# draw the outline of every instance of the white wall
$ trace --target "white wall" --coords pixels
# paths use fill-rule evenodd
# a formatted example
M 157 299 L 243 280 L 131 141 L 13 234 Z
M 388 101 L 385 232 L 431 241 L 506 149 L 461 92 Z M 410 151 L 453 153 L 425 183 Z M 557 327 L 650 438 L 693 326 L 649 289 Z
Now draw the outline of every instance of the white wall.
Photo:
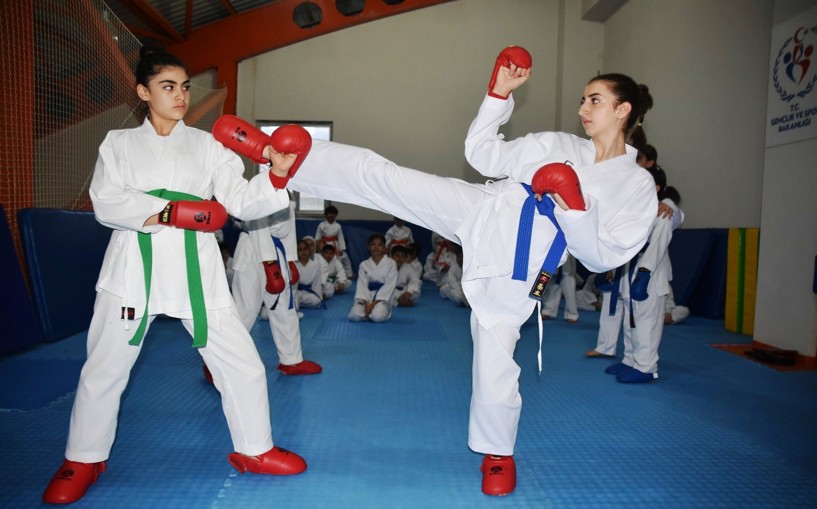
M 817 138 L 769 148 L 765 150 L 758 283 L 760 290 L 757 295 L 754 340 L 785 349 L 794 349 L 805 355 L 814 356 L 817 351 L 817 296 L 812 291 L 815 257 L 817 253 L 817 167 Z M 774 24 L 785 21 L 798 13 L 814 6 L 813 0 L 776 0 L 774 12 Z
M 285 47 L 246 61 L 239 64 L 238 114 L 248 119 L 333 120 L 335 141 L 370 148 L 402 165 L 442 175 L 476 181 L 480 176 L 468 166 L 463 156 L 465 135 L 486 91 L 495 59 L 500 50 L 510 44 L 525 46 L 534 56 L 534 76 L 516 96 L 517 111 L 505 130 L 513 138 L 531 131 L 554 129 L 556 116 L 558 0 L 503 0 L 501 10 L 494 0 L 460 0 L 379 20 Z M 385 217 L 351 206 L 340 206 L 340 219 Z
M 771 30 L 772 0 L 630 0 L 605 23 L 604 72 L 622 72 L 649 86 L 656 104 L 643 123 L 649 140 L 658 150 L 660 163 L 668 173 L 668 182 L 680 191 L 686 216 L 685 228 L 720 227 L 758 227 L 760 223 L 763 159 L 765 140 L 766 81 Z

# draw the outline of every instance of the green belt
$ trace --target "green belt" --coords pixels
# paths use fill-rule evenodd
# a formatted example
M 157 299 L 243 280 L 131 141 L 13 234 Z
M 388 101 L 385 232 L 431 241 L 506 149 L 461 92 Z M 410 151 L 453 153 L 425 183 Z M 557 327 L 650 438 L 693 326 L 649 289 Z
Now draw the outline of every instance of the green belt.
M 206 346 L 207 338 L 207 319 L 200 270 L 196 231 L 192 230 L 185 230 L 185 249 L 189 295 L 193 316 L 193 347 L 198 348 Z M 144 314 L 134 335 L 128 343 L 137 347 L 143 338 L 147 324 L 148 310 L 148 302 L 150 293 L 152 270 L 152 235 L 139 232 L 138 241 L 143 263 L 145 286 L 145 297 L 146 301 Z M 147 194 L 172 201 L 184 200 L 193 201 L 199 201 L 203 199 L 194 195 L 162 189 L 158 189 L 148 192 Z

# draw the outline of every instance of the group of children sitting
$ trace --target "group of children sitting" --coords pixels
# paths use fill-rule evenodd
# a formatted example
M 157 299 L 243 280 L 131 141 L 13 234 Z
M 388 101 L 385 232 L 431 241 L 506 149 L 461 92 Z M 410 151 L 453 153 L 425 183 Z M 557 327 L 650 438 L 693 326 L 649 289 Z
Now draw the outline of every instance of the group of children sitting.
M 354 304 L 348 315 L 349 320 L 381 322 L 388 320 L 395 306 L 413 306 L 419 301 L 424 279 L 435 282 L 442 296 L 467 307 L 461 285 L 462 269 L 462 248 L 433 233 L 434 251 L 428 256 L 425 268 L 418 259 L 422 251 L 421 246 L 414 241 L 412 230 L 399 218 L 394 218 L 394 225 L 383 234 L 375 233 L 368 237 L 367 246 L 370 256 L 361 262 L 355 277 L 341 226 L 337 221 L 338 209 L 333 205 L 328 205 L 324 212 L 325 219 L 318 225 L 315 236 L 304 236 L 297 241 L 297 259 L 293 262 L 298 274 L 298 281 L 293 286 L 295 306 L 299 309 L 325 308 L 325 301 L 351 288 L 356 277 Z M 223 251 L 229 280 L 233 272 L 229 250 L 225 247 Z M 262 307 L 260 316 L 265 320 L 267 316 Z M 218 240 L 223 246 L 223 236 Z

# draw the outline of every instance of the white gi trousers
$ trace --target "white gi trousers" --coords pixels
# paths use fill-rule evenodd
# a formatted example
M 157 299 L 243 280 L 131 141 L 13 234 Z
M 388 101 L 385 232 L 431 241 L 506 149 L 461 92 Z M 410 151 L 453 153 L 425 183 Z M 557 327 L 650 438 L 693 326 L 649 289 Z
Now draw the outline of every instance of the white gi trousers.
M 659 357 L 658 353 L 664 325 L 664 312 L 667 295 L 657 296 L 650 295 L 645 301 L 633 301 L 633 314 L 635 327 L 630 327 L 630 310 L 628 305 L 624 305 L 624 356 L 622 362 L 644 373 L 656 373 L 658 369 L 658 363 Z
M 624 313 L 624 304 L 619 293 L 616 298 L 614 315 L 610 315 L 610 303 L 613 292 L 609 291 L 601 292 L 602 300 L 602 306 L 600 311 L 599 324 L 599 330 L 595 350 L 600 353 L 607 355 L 615 355 L 617 347 L 618 340 L 621 333 L 621 326 Z
M 645 373 L 655 373 L 658 369 L 658 351 L 664 327 L 664 312 L 667 295 L 657 296 L 651 295 L 645 301 L 632 301 L 632 312 L 634 327 L 630 327 L 630 297 L 623 292 L 619 296 L 615 305 L 615 314 L 611 316 L 609 312 L 611 292 L 602 292 L 603 297 L 596 351 L 609 355 L 615 355 L 617 343 L 623 325 L 624 354 L 622 363 Z M 622 286 L 627 286 L 626 290 L 629 291 L 629 285 L 622 279 Z
M 120 318 L 123 304 L 122 299 L 104 291 L 99 291 L 96 298 L 93 318 L 89 327 L 87 342 L 87 359 L 82 369 L 72 412 L 65 456 L 68 460 L 86 463 L 93 463 L 107 460 L 116 435 L 121 396 L 128 383 L 131 370 L 142 348 L 128 344 L 139 322 L 133 320 L 133 326 L 126 330 Z M 262 454 L 273 447 L 270 419 L 270 412 L 265 369 L 252 340 L 232 308 L 207 310 L 208 333 L 207 346 L 197 349 L 212 374 L 214 383 L 221 394 L 223 411 L 226 418 L 235 451 L 248 455 Z M 181 319 L 182 323 L 192 337 L 192 319 Z M 155 316 L 149 316 L 144 341 L 150 341 L 147 332 Z
M 236 311 L 244 327 L 249 331 L 256 321 L 262 301 L 264 303 L 268 314 L 270 327 L 280 363 L 287 365 L 297 364 L 303 361 L 299 320 L 296 307 L 289 309 L 292 294 L 290 289 L 288 267 L 282 267 L 285 284 L 284 291 L 276 296 L 265 291 L 266 278 L 261 261 L 254 261 L 254 254 L 252 263 L 245 263 L 235 270 L 231 289 L 236 306 Z M 242 232 L 236 247 L 236 258 L 238 258 L 240 250 L 253 250 L 249 236 Z

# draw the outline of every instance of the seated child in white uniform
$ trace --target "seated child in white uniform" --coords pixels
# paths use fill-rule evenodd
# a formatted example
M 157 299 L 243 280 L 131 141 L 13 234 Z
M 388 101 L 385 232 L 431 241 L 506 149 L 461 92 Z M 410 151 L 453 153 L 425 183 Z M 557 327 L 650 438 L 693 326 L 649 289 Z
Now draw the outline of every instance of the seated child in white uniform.
M 324 213 L 326 219 L 318 225 L 315 236 L 316 242 L 320 240 L 333 245 L 337 257 L 344 269 L 347 279 L 353 278 L 353 272 L 351 262 L 346 251 L 346 245 L 342 227 L 337 221 L 338 210 L 333 204 L 326 207 Z
M 373 322 L 382 322 L 391 319 L 391 297 L 397 284 L 397 265 L 392 259 L 386 256 L 385 236 L 377 232 L 369 236 L 367 244 L 371 257 L 360 263 L 353 307 L 348 315 L 348 319 L 354 321 L 369 320 Z
M 317 257 L 317 261 L 323 266 L 326 274 L 326 282 L 323 289 L 323 293 L 325 300 L 332 297 L 337 293 L 345 292 L 351 286 L 351 282 L 347 278 L 346 273 L 342 264 L 336 255 L 336 251 L 333 244 L 327 243 L 320 249 L 321 256 Z
M 402 219 L 397 217 L 393 217 L 394 225 L 388 229 L 385 236 L 387 252 L 389 252 L 393 246 L 398 244 L 406 246 L 410 243 L 414 242 L 413 234 L 412 230 L 408 227 Z
M 323 298 L 324 284 L 326 280 L 326 274 L 321 265 L 317 260 L 310 259 L 310 247 L 306 240 L 300 240 L 297 245 L 298 259 L 295 263 L 299 271 L 300 277 L 296 294 L 296 303 L 299 308 L 319 308 L 324 307 Z
M 392 296 L 391 303 L 392 306 L 414 306 L 420 297 L 422 283 L 415 271 L 407 262 L 408 252 L 408 247 L 398 244 L 391 249 L 391 258 L 396 263 L 398 272 L 397 277 L 397 282 Z
M 422 281 L 423 277 L 423 265 L 419 260 L 422 250 L 421 246 L 415 242 L 411 242 L 408 247 L 406 262 L 409 265 L 416 275 L 416 277 Z
M 441 283 L 439 265 L 445 258 L 448 251 L 449 241 L 437 233 L 433 231 L 431 236 L 434 251 L 429 254 L 424 265 L 422 279 L 433 282 L 439 287 Z
M 442 283 L 440 287 L 440 295 L 444 298 L 460 304 L 467 307 L 469 306 L 462 287 L 462 272 L 463 254 L 461 246 L 457 244 L 451 243 L 450 246 L 455 259 L 455 263 L 451 265 L 449 269 L 442 278 Z

